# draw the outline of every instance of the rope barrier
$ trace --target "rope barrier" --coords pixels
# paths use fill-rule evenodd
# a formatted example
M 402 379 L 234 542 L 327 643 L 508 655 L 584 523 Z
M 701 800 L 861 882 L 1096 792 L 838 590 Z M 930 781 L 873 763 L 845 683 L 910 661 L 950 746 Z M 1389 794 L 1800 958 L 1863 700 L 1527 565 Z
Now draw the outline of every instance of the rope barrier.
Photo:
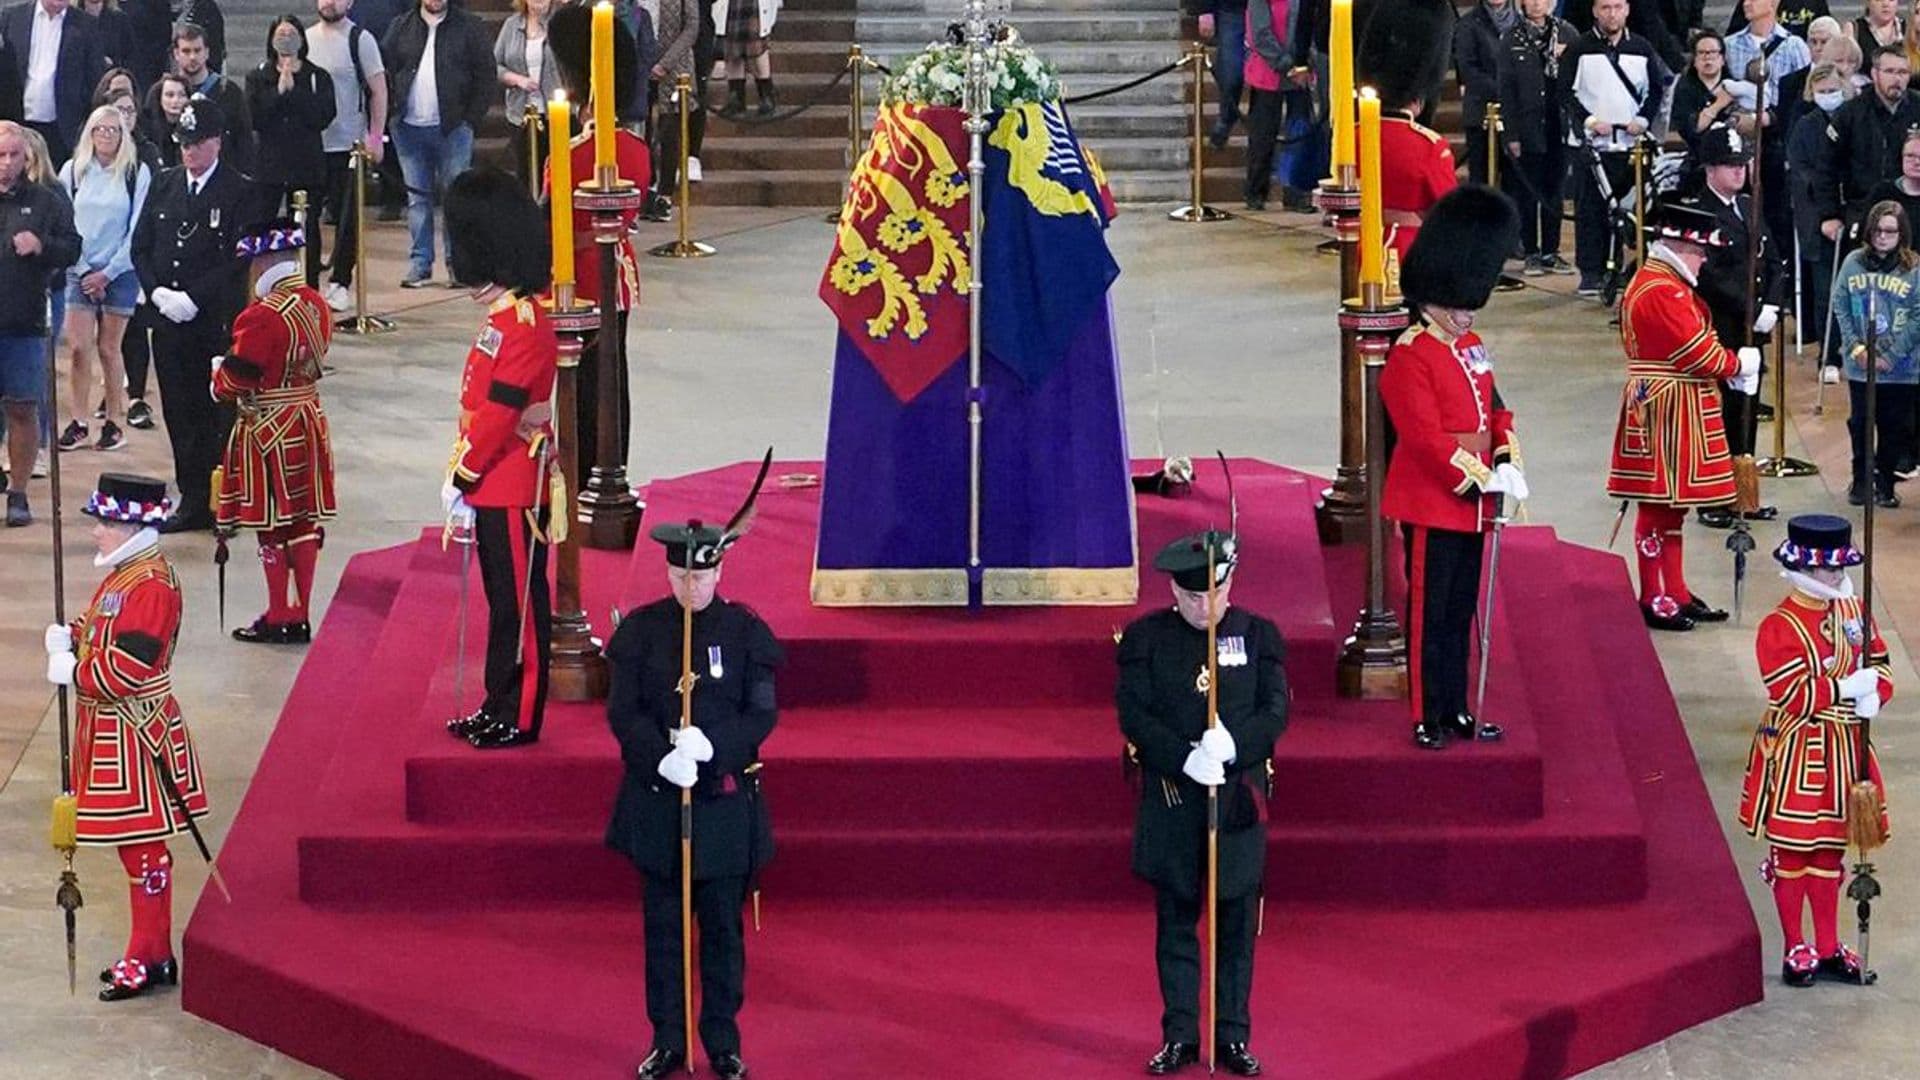
M 1063 104 L 1078 104 L 1100 99 L 1130 90 L 1178 70 L 1185 65 L 1185 60 L 1178 60 L 1151 72 L 1121 84 L 1084 94 L 1066 97 L 1062 99 Z
M 729 122 L 750 126 L 762 126 L 786 121 L 826 102 L 827 97 L 848 77 L 849 68 L 843 66 L 831 82 L 821 89 L 814 99 L 794 107 L 765 116 L 743 114 L 735 116 L 724 115 L 718 107 L 702 102 L 700 107 L 712 115 Z

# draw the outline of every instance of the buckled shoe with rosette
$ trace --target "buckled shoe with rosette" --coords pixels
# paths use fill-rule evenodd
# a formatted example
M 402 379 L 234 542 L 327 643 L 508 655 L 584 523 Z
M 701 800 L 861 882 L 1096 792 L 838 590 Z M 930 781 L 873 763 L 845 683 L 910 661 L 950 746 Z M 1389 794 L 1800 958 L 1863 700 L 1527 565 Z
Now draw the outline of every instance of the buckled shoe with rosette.
M 1679 632 L 1690 631 L 1695 628 L 1695 623 L 1671 597 L 1659 596 L 1652 603 L 1642 604 L 1643 619 L 1648 628 Z
M 1806 987 L 1814 984 L 1819 961 L 1813 949 L 1809 945 L 1799 944 L 1789 950 L 1783 962 L 1782 977 L 1785 984 L 1792 987 Z
M 177 960 L 170 958 L 164 961 L 147 965 L 147 978 L 152 985 L 177 985 L 179 980 Z M 114 981 L 115 967 L 109 967 L 99 972 L 99 980 L 102 984 L 111 985 Z
M 99 993 L 99 999 L 104 1002 L 115 1002 L 141 996 L 158 985 L 146 964 L 135 959 L 123 959 L 115 963 L 110 970 L 113 979 Z
M 1836 952 L 1818 960 L 1816 974 L 1820 979 L 1864 986 L 1869 979 L 1858 954 L 1845 945 L 1840 945 Z

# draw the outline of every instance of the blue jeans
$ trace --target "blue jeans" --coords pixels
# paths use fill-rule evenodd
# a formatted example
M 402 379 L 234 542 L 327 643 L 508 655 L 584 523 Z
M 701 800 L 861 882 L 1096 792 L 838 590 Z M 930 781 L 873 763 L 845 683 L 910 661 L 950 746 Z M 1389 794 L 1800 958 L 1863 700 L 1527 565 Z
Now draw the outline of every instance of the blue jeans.
M 1213 74 L 1220 96 L 1220 121 L 1229 127 L 1241 116 L 1240 103 L 1243 85 L 1246 50 L 1245 37 L 1245 5 L 1224 5 L 1215 12 L 1215 41 L 1217 46 Z
M 443 134 L 437 127 L 417 126 L 402 123 L 392 127 L 393 139 L 407 187 L 407 219 L 410 236 L 409 277 L 428 277 L 433 269 L 435 232 L 434 211 L 451 179 L 470 166 L 472 149 L 472 130 L 465 124 Z

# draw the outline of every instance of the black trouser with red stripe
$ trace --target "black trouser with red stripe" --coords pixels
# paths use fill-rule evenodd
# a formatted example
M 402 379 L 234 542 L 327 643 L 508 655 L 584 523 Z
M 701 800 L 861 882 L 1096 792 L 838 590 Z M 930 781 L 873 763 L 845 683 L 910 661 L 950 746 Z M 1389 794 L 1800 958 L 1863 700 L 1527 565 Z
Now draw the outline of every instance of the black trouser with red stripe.
M 518 729 L 539 734 L 548 686 L 551 607 L 546 573 L 547 545 L 537 538 L 527 510 L 521 508 L 475 507 L 475 532 L 478 560 L 489 613 L 485 673 L 485 709 L 497 720 L 512 720 Z M 545 531 L 547 511 L 538 510 L 541 533 Z
M 1485 535 L 1403 523 L 1406 552 L 1406 572 L 1409 589 L 1409 650 L 1413 661 L 1410 699 L 1417 721 L 1445 721 L 1468 713 L 1468 668 L 1481 574 Z

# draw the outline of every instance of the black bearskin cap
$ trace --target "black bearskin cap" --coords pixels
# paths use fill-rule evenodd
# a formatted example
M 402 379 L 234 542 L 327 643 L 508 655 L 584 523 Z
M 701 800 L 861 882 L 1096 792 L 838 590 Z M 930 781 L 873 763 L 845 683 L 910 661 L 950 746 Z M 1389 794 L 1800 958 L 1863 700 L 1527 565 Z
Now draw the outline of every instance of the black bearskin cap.
M 449 266 L 455 281 L 472 288 L 496 283 L 529 296 L 545 291 L 551 280 L 551 245 L 546 216 L 530 195 L 523 181 L 495 167 L 475 167 L 458 174 L 448 186 L 444 200 L 444 215 L 451 245 Z
M 584 117 L 590 101 L 592 11 L 588 4 L 562 6 L 552 14 L 548 25 L 549 45 L 559 70 L 561 81 L 570 100 L 582 108 Z M 631 32 L 618 17 L 613 22 L 614 47 L 614 101 L 617 114 L 626 112 L 635 95 L 639 74 L 637 45 Z
M 1376 89 L 1385 110 L 1406 110 L 1437 100 L 1450 65 L 1456 13 L 1451 0 L 1363 0 L 1355 5 L 1356 64 L 1355 75 L 1357 86 L 1371 86 Z
M 1410 305 L 1431 304 L 1443 307 L 1476 310 L 1485 306 L 1518 239 L 1519 215 L 1511 198 L 1489 186 L 1468 183 L 1443 196 L 1426 215 L 1401 270 L 1400 288 Z

